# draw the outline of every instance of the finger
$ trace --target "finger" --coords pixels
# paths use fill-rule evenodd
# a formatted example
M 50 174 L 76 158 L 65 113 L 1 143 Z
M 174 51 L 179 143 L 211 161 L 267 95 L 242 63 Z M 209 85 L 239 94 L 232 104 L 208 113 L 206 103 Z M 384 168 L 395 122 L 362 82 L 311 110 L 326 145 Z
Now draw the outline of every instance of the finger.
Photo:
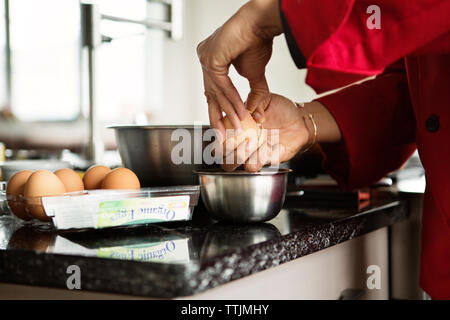
M 260 171 L 263 166 L 270 162 L 271 147 L 266 143 L 264 143 L 254 154 L 253 153 L 247 162 L 246 162 L 245 166 L 245 170 L 249 171 L 250 172 L 256 172 Z
M 260 77 L 249 80 L 250 90 L 246 103 L 247 109 L 251 111 L 253 116 L 256 121 L 260 123 L 264 122 L 264 111 L 270 103 L 270 97 L 271 97 L 268 85 L 266 80 L 265 75 L 261 75 Z
M 221 131 L 224 135 L 225 128 L 225 124 L 223 120 L 222 112 L 225 112 L 229 121 L 231 122 L 232 127 L 236 129 L 237 132 L 240 132 L 241 128 L 241 123 L 233 108 L 231 104 L 214 82 L 211 77 L 207 70 L 203 67 L 203 78 L 205 90 L 205 95 L 207 95 L 207 100 L 214 101 L 213 105 L 214 111 L 213 109 L 212 119 L 214 122 L 213 126 L 215 125 L 222 126 L 218 123 L 222 121 L 223 127 L 223 131 Z
M 242 130 L 242 128 L 240 120 L 231 103 L 228 99 L 214 83 L 210 83 L 210 85 L 215 94 L 215 99 L 217 102 L 221 110 L 225 112 L 229 121 L 231 122 L 232 127 L 236 130 L 236 134 L 239 134 Z
M 269 149 L 270 147 L 265 141 L 258 149 L 258 150 L 253 153 L 246 162 L 244 167 L 246 171 L 251 172 L 256 172 L 260 171 L 263 166 L 268 163 L 270 157 L 269 153 Z
M 220 137 L 216 132 L 216 135 L 220 141 L 221 143 L 224 139 L 225 135 L 225 128 L 223 123 L 223 119 L 222 112 L 220 108 L 218 103 L 211 93 L 205 92 L 205 95 L 207 99 L 208 107 L 208 111 L 210 123 L 212 127 L 220 132 Z
M 213 84 L 211 80 L 206 71 L 202 68 L 203 76 L 203 81 L 205 90 L 204 94 L 208 105 L 208 113 L 211 126 L 216 129 L 220 131 L 223 136 L 225 133 L 225 129 L 223 124 L 223 120 L 222 111 L 218 102 L 217 99 Z
M 212 144 L 212 146 L 211 153 L 214 158 L 215 163 L 220 164 L 222 163 L 223 155 L 223 150 L 222 150 L 225 139 L 223 135 L 218 129 L 214 128 L 211 129 L 215 131 L 214 132 L 213 134 L 214 138 Z
M 249 128 L 244 131 L 241 135 L 237 136 L 234 134 L 234 130 L 227 129 L 225 138 L 226 142 L 223 144 L 222 149 L 224 155 L 228 155 L 230 153 L 235 151 L 243 142 L 248 141 L 248 152 L 252 153 L 257 150 L 258 147 L 265 141 L 266 137 L 266 129 L 259 129 Z
M 252 138 L 242 142 L 236 149 L 234 149 L 232 153 L 228 153 L 225 159 L 224 158 L 224 163 L 223 168 L 227 171 L 232 171 L 246 163 L 250 156 L 257 150 L 258 146 L 258 142 L 257 138 Z
M 223 170 L 228 172 L 233 171 L 243 164 L 238 161 L 236 149 L 232 148 L 228 148 L 233 150 L 227 153 L 224 153 L 225 155 L 222 166 Z M 243 146 L 245 142 L 243 142 L 242 144 Z M 237 148 L 242 148 L 242 146 Z M 228 141 L 228 145 L 230 140 Z M 234 142 L 233 140 L 233 144 L 234 146 Z
M 258 146 L 259 148 L 262 144 L 267 142 L 268 140 L 268 130 L 264 128 L 260 128 L 259 132 L 258 141 Z
M 254 152 L 256 152 L 258 148 L 258 141 L 257 137 L 249 137 L 245 143 L 241 144 L 241 147 L 236 149 L 236 154 L 239 164 L 244 164 Z
M 232 157 L 235 151 L 239 146 L 240 144 L 236 138 L 232 135 L 228 133 L 233 130 L 227 130 L 227 134 L 224 142 L 222 145 L 222 153 L 224 157 L 224 164 L 226 159 L 226 158 L 231 159 L 230 156 Z M 229 160 L 227 161 L 232 161 L 230 160 Z
M 244 141 L 239 142 L 233 137 L 228 139 L 227 139 L 223 145 L 223 149 L 224 159 L 223 163 L 232 167 L 233 167 L 237 164 L 241 165 L 246 161 L 241 159 L 244 159 L 243 154 L 247 147 L 247 140 L 242 140 Z
M 230 171 L 234 170 L 245 162 L 250 165 L 251 164 L 256 164 L 256 159 L 252 162 L 247 163 L 249 159 L 254 155 L 252 159 L 255 159 L 259 156 L 256 154 L 262 145 L 266 144 L 267 140 L 267 130 L 261 130 L 259 135 L 250 135 L 242 142 L 236 147 L 237 142 L 235 137 L 227 139 L 223 146 L 223 154 L 226 155 L 223 160 L 223 164 L 227 164 L 224 169 Z M 245 145 L 245 149 L 243 149 L 243 145 Z M 254 171 L 258 169 L 254 169 Z
M 228 75 L 216 75 L 211 77 L 216 85 L 227 98 L 229 100 L 233 107 L 240 120 L 244 120 L 247 114 L 245 105 L 242 100 L 236 88 Z

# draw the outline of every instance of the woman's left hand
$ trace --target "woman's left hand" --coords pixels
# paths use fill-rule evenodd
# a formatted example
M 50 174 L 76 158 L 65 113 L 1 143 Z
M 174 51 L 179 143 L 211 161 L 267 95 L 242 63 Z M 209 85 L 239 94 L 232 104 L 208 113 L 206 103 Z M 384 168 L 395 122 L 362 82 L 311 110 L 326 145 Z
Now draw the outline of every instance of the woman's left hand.
M 291 158 L 311 141 L 311 134 L 307 127 L 300 109 L 296 107 L 292 101 L 282 96 L 274 94 L 270 94 L 269 103 L 265 111 L 265 120 L 262 126 L 261 134 L 259 141 L 253 140 L 248 140 L 244 141 L 234 149 L 225 149 L 222 166 L 225 171 L 233 171 L 244 163 L 245 170 L 251 172 L 258 172 L 264 165 L 269 164 L 275 165 Z M 223 146 L 226 147 L 226 140 Z
M 317 101 L 306 103 L 303 108 L 299 108 L 292 100 L 276 94 L 270 94 L 268 106 L 265 111 L 265 120 L 262 126 L 262 134 L 257 141 L 250 139 L 244 141 L 239 145 L 230 144 L 229 150 L 226 140 L 223 145 L 223 169 L 231 172 L 243 164 L 246 171 L 253 172 L 259 171 L 263 166 L 268 164 L 275 165 L 288 160 L 295 156 L 297 153 L 310 147 L 315 143 L 335 143 L 341 141 L 341 132 L 333 116 L 324 105 Z M 314 120 L 309 119 L 311 114 Z

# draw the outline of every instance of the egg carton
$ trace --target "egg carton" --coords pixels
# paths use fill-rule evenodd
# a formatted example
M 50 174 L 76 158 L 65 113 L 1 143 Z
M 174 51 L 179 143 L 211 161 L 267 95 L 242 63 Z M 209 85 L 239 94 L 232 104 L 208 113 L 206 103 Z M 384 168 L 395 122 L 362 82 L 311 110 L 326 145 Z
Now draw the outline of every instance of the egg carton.
M 200 192 L 200 185 L 190 186 L 155 187 L 136 190 L 91 190 L 69 193 L 59 196 L 29 197 L 9 195 L 5 197 L 10 208 L 15 205 L 20 205 L 24 206 L 29 216 L 31 211 L 41 209 L 52 223 L 56 229 L 79 229 L 92 228 L 96 229 L 123 226 L 130 226 L 163 222 L 191 220 L 194 207 L 197 205 Z

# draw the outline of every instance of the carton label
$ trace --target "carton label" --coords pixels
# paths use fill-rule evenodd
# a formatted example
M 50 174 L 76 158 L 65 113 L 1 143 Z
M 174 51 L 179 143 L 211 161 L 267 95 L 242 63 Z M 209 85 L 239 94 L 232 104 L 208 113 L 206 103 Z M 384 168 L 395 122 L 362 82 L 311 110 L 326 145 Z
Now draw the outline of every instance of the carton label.
M 128 246 L 122 246 L 107 248 L 99 248 L 96 253 L 97 257 L 113 259 L 130 260 L 134 261 L 147 262 L 179 263 L 184 263 L 189 261 L 189 256 L 188 239 L 175 239 L 167 241 Z
M 99 205 L 96 222 L 97 228 L 103 228 L 107 227 L 150 223 L 183 220 L 187 220 L 189 216 L 189 202 L 190 198 L 187 194 L 180 196 L 175 196 L 148 198 L 131 198 L 119 200 L 101 202 Z

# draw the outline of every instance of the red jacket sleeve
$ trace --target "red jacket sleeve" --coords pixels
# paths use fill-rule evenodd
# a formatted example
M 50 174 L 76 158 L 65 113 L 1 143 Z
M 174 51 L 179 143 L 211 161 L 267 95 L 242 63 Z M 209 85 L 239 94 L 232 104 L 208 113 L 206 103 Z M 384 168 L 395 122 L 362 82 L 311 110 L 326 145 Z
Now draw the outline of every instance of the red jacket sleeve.
M 415 120 L 409 96 L 406 74 L 403 68 L 389 68 L 384 74 L 360 84 L 350 86 L 333 94 L 328 95 L 318 99 L 332 114 L 339 126 L 342 134 L 342 143 L 321 145 L 325 157 L 324 168 L 343 188 L 352 189 L 367 186 L 383 177 L 388 173 L 397 169 L 408 159 L 415 150 Z
M 349 84 L 370 75 L 381 74 L 385 67 L 406 56 L 415 52 L 426 53 L 428 48 L 434 53 L 450 50 L 449 41 L 438 41 L 450 38 L 450 0 L 298 0 L 281 0 L 281 16 L 286 37 L 289 47 L 298 67 L 308 67 L 308 73 L 306 82 L 318 92 L 322 92 Z M 373 13 L 367 13 L 367 8 L 372 5 L 377 5 L 380 9 L 380 29 L 369 29 L 366 22 Z

